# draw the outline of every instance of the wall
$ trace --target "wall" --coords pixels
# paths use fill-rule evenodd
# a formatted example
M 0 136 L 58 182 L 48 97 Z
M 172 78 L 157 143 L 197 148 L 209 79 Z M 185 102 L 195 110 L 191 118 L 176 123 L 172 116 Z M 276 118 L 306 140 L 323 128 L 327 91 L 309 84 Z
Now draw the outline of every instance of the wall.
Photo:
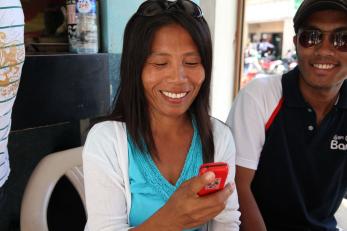
M 236 29 L 237 1 L 232 0 L 200 0 L 201 5 L 212 32 L 214 53 L 213 52 L 214 57 L 212 79 L 212 84 L 211 88 L 212 92 L 211 103 L 211 115 L 223 121 L 225 121 L 228 115 L 232 102 L 234 78 L 236 78 L 234 75 L 235 69 L 234 65 L 235 61 L 235 37 Z
M 277 33 L 275 32 L 282 33 L 283 31 L 283 21 L 280 21 L 276 22 L 272 22 L 260 23 L 256 23 L 248 24 L 248 32 L 251 33 L 256 33 L 259 35 L 262 33 L 267 33 L 265 32 L 272 33 Z
M 136 11 L 138 7 L 144 0 L 128 0 L 124 1 L 118 0 L 100 0 L 101 9 L 101 13 L 102 39 L 102 46 L 103 52 L 112 53 L 121 53 L 122 46 L 123 32 L 126 24 L 129 19 Z
M 112 53 L 121 53 L 123 41 L 123 32 L 127 22 L 131 16 L 135 13 L 138 7 L 144 0 L 125 0 L 127 1 L 119 0 L 100 0 L 101 10 L 101 14 L 102 38 L 102 47 L 103 52 Z M 195 3 L 199 4 L 200 0 L 194 0 Z
M 295 9 L 293 0 L 258 0 L 256 1 L 246 0 L 245 21 L 248 23 L 262 22 L 277 21 L 281 21 L 287 18 L 292 18 L 295 12 Z

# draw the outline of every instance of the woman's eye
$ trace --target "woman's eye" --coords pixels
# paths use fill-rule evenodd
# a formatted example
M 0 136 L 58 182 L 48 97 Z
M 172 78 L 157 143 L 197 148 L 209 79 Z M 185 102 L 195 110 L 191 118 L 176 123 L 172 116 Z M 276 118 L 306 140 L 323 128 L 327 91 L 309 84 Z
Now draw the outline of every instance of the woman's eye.
M 183 60 L 185 65 L 193 67 L 198 65 L 201 64 L 201 59 L 198 57 L 192 56 L 194 57 L 188 57 L 187 59 Z
M 165 62 L 149 62 L 147 63 L 155 67 L 163 67 L 167 65 L 169 63 Z
M 154 65 L 159 66 L 164 66 L 168 64 L 166 63 L 154 63 Z
M 191 66 L 195 66 L 199 64 L 199 62 L 185 62 L 186 65 Z

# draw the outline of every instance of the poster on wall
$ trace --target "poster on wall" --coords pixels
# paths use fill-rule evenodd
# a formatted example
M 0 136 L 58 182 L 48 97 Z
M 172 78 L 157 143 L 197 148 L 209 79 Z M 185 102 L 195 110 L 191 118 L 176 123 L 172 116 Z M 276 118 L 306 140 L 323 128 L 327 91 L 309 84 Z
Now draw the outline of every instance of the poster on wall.
M 21 0 L 25 17 L 25 41 L 26 49 L 27 53 L 38 52 L 49 52 L 53 53 L 60 52 L 67 52 L 68 50 L 67 32 L 66 19 L 66 13 L 65 0 Z

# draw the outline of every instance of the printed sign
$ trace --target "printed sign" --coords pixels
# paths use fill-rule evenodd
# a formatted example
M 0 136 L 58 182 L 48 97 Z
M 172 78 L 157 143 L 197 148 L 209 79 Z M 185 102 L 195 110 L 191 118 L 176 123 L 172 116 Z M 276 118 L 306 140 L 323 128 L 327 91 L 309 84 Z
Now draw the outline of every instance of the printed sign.
M 95 13 L 96 11 L 96 4 L 95 0 L 78 0 L 77 2 L 76 9 L 78 13 Z

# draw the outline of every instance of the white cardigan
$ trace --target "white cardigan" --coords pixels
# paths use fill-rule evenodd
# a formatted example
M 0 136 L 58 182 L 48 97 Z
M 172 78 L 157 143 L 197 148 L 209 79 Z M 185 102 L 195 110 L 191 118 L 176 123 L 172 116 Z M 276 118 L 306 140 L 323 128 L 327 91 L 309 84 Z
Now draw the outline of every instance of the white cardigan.
M 131 196 L 128 173 L 128 146 L 126 128 L 124 123 L 112 121 L 107 121 L 95 125 L 89 132 L 83 151 L 83 163 L 86 203 L 88 218 L 86 230 L 95 231 L 124 231 L 130 229 L 129 222 L 129 216 L 131 205 Z M 235 175 L 235 147 L 232 135 L 230 129 L 221 122 L 211 118 L 213 129 L 215 152 L 215 162 L 223 161 L 229 163 L 229 169 L 228 182 L 233 182 Z M 236 190 L 229 198 L 225 209 L 208 224 L 208 231 L 235 231 L 239 230 L 239 220 L 240 214 L 237 194 Z M 206 230 L 207 226 L 206 224 L 203 230 Z

